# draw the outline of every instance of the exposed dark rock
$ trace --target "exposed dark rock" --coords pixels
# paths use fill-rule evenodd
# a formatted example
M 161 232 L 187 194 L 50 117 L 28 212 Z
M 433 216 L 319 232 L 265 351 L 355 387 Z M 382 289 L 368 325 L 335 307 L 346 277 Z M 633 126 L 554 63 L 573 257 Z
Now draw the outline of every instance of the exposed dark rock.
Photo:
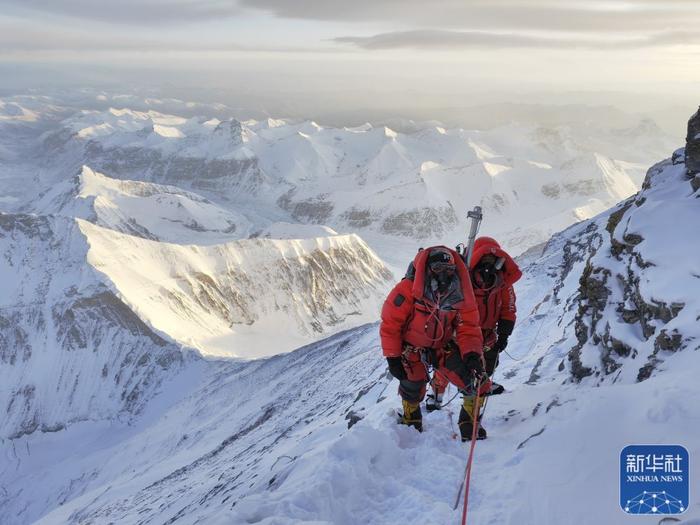
M 531 435 L 519 444 L 517 447 L 518 450 L 523 448 L 529 440 L 540 435 L 544 432 L 546 427 L 544 427 L 537 432 Z
M 605 308 L 610 292 L 606 285 L 610 272 L 608 269 L 592 266 L 589 260 L 579 280 L 579 291 L 582 299 L 588 302 L 587 306 L 596 310 L 600 310 Z
M 655 340 L 654 344 L 655 352 L 662 351 L 667 351 L 674 352 L 680 349 L 682 344 L 682 335 L 675 329 L 669 334 L 664 328 L 659 334 Z
M 579 382 L 586 377 L 593 375 L 593 368 L 583 366 L 581 359 L 581 347 L 577 345 L 568 353 L 568 357 L 570 364 L 570 372 L 575 381 Z
M 601 338 L 600 346 L 602 347 L 602 352 L 601 359 L 603 364 L 603 368 L 606 374 L 610 374 L 619 369 L 623 365 L 615 357 L 635 357 L 637 352 L 628 345 L 610 334 L 610 325 L 608 324 Z
M 435 208 L 425 207 L 403 212 L 386 217 L 381 226 L 382 232 L 394 235 L 400 235 L 416 239 L 423 239 L 440 236 L 459 222 L 453 208 L 449 207 Z
M 642 236 L 637 234 L 630 233 L 626 233 L 623 235 L 623 239 L 626 245 L 635 246 L 640 243 L 644 240 Z
M 615 229 L 624 215 L 633 203 L 627 202 L 621 207 L 617 210 L 611 214 L 609 218 L 605 228 L 612 237 Z
M 671 163 L 670 159 L 666 159 L 652 166 L 648 169 L 643 182 L 642 187 L 642 192 L 651 188 L 653 183 L 653 179 L 664 171 Z
M 359 209 L 354 207 L 340 215 L 341 219 L 345 220 L 351 228 L 364 228 L 369 226 L 378 218 L 377 214 L 367 209 Z
M 545 412 L 546 413 L 547 413 L 553 408 L 562 406 L 562 403 L 560 403 L 559 399 L 555 397 L 547 406 Z
M 232 146 L 237 146 L 243 143 L 243 131 L 241 122 L 234 118 L 229 121 L 220 122 L 214 131 L 214 133 L 226 136 L 230 139 Z
M 688 174 L 693 175 L 700 173 L 700 108 L 690 119 L 688 123 L 685 152 L 685 163 Z
M 546 184 L 541 187 L 541 193 L 545 196 L 549 198 L 555 199 L 559 198 L 561 191 L 559 184 L 555 183 L 549 183 L 551 184 Z
M 242 191 L 256 195 L 266 182 L 266 177 L 255 158 L 235 159 L 213 159 L 177 156 L 169 156 L 159 151 L 140 147 L 122 147 L 110 148 L 97 141 L 89 141 L 85 146 L 84 163 L 89 165 L 101 173 L 108 173 L 111 177 L 119 179 L 141 180 L 220 193 L 224 190 L 228 192 Z
M 583 233 L 583 237 L 567 243 L 562 248 L 564 256 L 563 259 L 563 267 L 561 270 L 559 281 L 555 287 L 553 293 L 556 303 L 560 300 L 558 295 L 564 285 L 564 282 L 577 262 L 581 262 L 590 251 L 596 251 L 594 244 L 598 243 L 600 239 L 600 235 L 595 235 L 598 226 L 592 221 Z M 545 248 L 545 251 L 551 249 L 549 242 Z
M 329 219 L 333 211 L 333 204 L 323 200 L 324 196 L 319 196 L 299 202 L 294 204 L 292 211 L 293 217 L 301 221 L 315 223 L 324 223 Z
M 640 369 L 637 376 L 637 381 L 641 382 L 649 378 L 653 372 L 658 361 L 655 357 L 649 357 L 649 362 L 642 367 Z
M 696 174 L 692 180 L 691 178 L 691 185 L 693 189 L 694 192 L 698 191 L 699 188 L 700 190 L 700 174 Z
M 682 335 L 675 328 L 670 334 L 663 328 L 654 342 L 654 350 L 649 357 L 647 363 L 639 370 L 637 378 L 638 382 L 644 381 L 650 377 L 656 369 L 657 365 L 663 361 L 659 357 L 659 353 L 663 351 L 670 352 L 675 352 L 681 349 L 683 344 L 683 340 Z
M 545 356 L 541 356 L 537 361 L 531 372 L 526 384 L 536 384 L 541 377 L 538 373 L 539 368 L 543 362 Z
M 350 410 L 347 414 L 345 418 L 348 422 L 347 424 L 347 428 L 349 429 L 364 418 L 363 417 L 360 413 Z

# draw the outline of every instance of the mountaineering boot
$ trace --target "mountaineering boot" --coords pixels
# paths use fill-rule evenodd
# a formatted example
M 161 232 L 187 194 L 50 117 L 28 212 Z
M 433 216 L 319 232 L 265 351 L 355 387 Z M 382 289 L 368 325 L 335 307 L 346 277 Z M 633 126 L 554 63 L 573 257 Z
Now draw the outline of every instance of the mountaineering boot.
M 497 383 L 493 382 L 492 383 L 492 384 L 489 391 L 486 395 L 497 395 L 502 394 L 505 390 L 505 388 L 501 385 Z
M 474 412 L 475 396 L 465 396 L 463 399 L 463 405 L 460 411 L 458 422 L 462 442 L 469 441 L 471 440 L 473 429 L 472 415 Z M 477 416 L 477 423 L 478 427 L 477 432 L 477 439 L 486 439 L 487 435 L 486 431 L 481 425 L 481 417 Z M 478 411 L 481 405 L 481 399 L 480 401 L 477 410 Z
M 406 425 L 415 427 L 420 432 L 422 432 L 422 415 L 419 402 L 411 402 L 406 400 L 402 400 L 403 409 L 403 413 L 399 422 Z
M 444 395 L 432 393 L 427 395 L 426 406 L 427 412 L 431 412 L 435 410 L 439 410 L 442 408 L 443 396 Z

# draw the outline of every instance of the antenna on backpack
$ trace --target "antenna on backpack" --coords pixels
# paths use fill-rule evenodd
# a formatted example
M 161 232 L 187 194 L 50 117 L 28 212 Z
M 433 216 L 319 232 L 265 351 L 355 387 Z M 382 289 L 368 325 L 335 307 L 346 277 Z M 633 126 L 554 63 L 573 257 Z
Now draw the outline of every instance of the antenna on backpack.
M 475 206 L 472 210 L 467 213 L 467 218 L 471 220 L 471 226 L 466 249 L 463 256 L 468 269 L 471 258 L 473 252 L 475 240 L 483 218 L 482 208 L 479 206 Z

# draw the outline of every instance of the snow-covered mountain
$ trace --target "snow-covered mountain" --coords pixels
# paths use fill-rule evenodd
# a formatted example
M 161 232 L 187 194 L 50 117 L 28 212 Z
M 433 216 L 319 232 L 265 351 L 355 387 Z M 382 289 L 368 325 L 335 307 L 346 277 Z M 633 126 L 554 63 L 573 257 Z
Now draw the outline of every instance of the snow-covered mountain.
M 288 351 L 328 334 L 375 319 L 391 283 L 392 275 L 380 260 L 358 236 L 350 235 L 291 240 L 248 239 L 210 246 L 169 244 L 123 234 L 85 222 L 79 222 L 89 244 L 88 262 L 106 278 L 123 299 L 145 322 L 179 342 L 198 349 L 204 354 L 243 357 L 258 357 Z
M 37 116 L 21 147 L 13 142 L 14 150 L 33 151 L 0 166 L 8 182 L 32 178 L 34 192 L 8 188 L 8 211 L 36 212 L 35 191 L 55 191 L 54 186 L 73 179 L 84 164 L 107 177 L 173 187 L 198 195 L 223 211 L 212 211 L 213 230 L 230 219 L 237 226 L 236 237 L 255 235 L 277 222 L 329 227 L 340 233 L 359 233 L 392 268 L 403 268 L 417 246 L 437 239 L 452 245 L 465 240 L 466 211 L 479 204 L 486 210 L 485 233 L 494 235 L 516 253 L 548 239 L 551 234 L 575 222 L 592 217 L 639 190 L 645 168 L 668 151 L 674 142 L 649 120 L 627 129 L 612 129 L 599 125 L 545 127 L 517 122 L 486 131 L 425 127 L 406 134 L 368 124 L 354 128 L 330 128 L 315 123 L 274 119 L 240 121 L 124 109 L 92 110 L 56 109 L 56 104 L 24 98 L 4 102 L 33 112 Z M 165 218 L 180 220 L 181 212 L 163 212 Z M 172 203 L 182 197 L 167 197 Z
M 0 405 L 6 408 L 0 426 L 0 437 L 11 440 L 24 434 L 55 432 L 81 421 L 122 420 L 127 422 L 141 411 L 159 388 L 160 383 L 176 374 L 188 360 L 187 352 L 150 329 L 86 263 L 89 246 L 77 223 L 67 218 L 0 214 L 0 244 L 3 256 L 0 262 Z
M 40 214 L 54 214 L 82 218 L 116 231 L 148 239 L 180 244 L 217 244 L 248 236 L 251 232 L 251 226 L 244 216 L 217 206 L 201 196 L 175 187 L 127 180 L 112 179 L 83 166 L 79 174 L 72 178 L 61 181 L 40 197 L 33 206 L 33 211 Z
M 468 450 L 454 438 L 459 398 L 437 413 L 426 414 L 424 433 L 395 425 L 396 383 L 388 379 L 379 347 L 377 325 L 369 323 L 284 355 L 251 361 L 203 359 L 187 354 L 157 374 L 161 385 L 145 392 L 151 400 L 127 418 L 110 417 L 53 428 L 4 436 L 0 469 L 0 512 L 14 523 L 277 523 L 390 524 L 412 522 L 439 524 L 458 522 L 453 507 Z M 619 451 L 629 443 L 681 443 L 691 452 L 691 488 L 700 481 L 700 448 L 696 412 L 700 303 L 700 284 L 695 263 L 698 249 L 693 228 L 699 214 L 697 177 L 689 177 L 680 152 L 649 170 L 642 191 L 609 211 L 567 229 L 551 239 L 542 252 L 532 251 L 522 258 L 526 276 L 518 284 L 520 319 L 498 373 L 508 392 L 489 401 L 484 422 L 491 437 L 477 445 L 470 500 L 470 523 L 489 525 L 543 523 L 639 523 L 639 517 L 624 515 L 618 504 Z M 116 293 L 122 306 L 148 323 L 135 334 L 147 339 L 158 319 L 148 302 L 160 293 L 157 303 L 176 290 L 192 302 L 198 294 L 184 285 L 204 266 L 227 287 L 226 272 L 215 271 L 215 262 L 235 260 L 239 250 L 250 250 L 249 260 L 272 263 L 243 266 L 246 277 L 279 264 L 279 254 L 298 249 L 295 243 L 262 239 L 204 247 L 169 244 L 119 233 L 87 221 L 4 214 L 13 226 L 2 231 L 12 266 L 4 260 L 3 272 L 10 274 L 7 305 L 18 309 L 26 297 L 78 298 L 96 285 Z M 24 232 L 26 222 L 55 225 L 75 248 L 56 251 L 56 257 L 68 261 L 68 277 L 46 270 L 41 243 L 60 244 L 46 226 L 32 226 L 31 243 Z M 156 328 L 164 342 L 161 352 L 175 352 L 172 332 L 182 321 Z M 10 372 L 2 388 L 16 393 L 25 376 L 14 367 L 2 366 Z M 78 354 L 47 349 L 46 359 L 54 359 L 56 369 Z M 320 242 L 332 247 L 344 237 L 333 236 L 321 241 L 303 241 L 304 247 Z M 700 517 L 700 503 L 692 499 L 686 517 Z M 148 283 L 138 275 L 152 268 L 161 272 Z M 105 327 L 121 318 L 106 310 Z M 10 337 L 17 323 L 8 322 L 3 337 Z M 55 405 L 47 398 L 41 406 L 50 414 Z M 173 302 L 162 315 L 179 315 Z M 283 243 L 284 248 L 261 247 L 262 242 Z M 91 399 L 87 389 L 71 399 Z M 50 330 L 38 321 L 33 333 Z M 33 275 L 46 275 L 37 289 Z

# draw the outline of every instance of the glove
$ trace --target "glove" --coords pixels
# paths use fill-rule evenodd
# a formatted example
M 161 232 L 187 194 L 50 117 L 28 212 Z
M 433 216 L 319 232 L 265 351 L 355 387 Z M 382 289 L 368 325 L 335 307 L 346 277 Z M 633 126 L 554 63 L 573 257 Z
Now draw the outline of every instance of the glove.
M 402 357 L 387 357 L 386 359 L 388 364 L 389 370 L 392 376 L 401 381 L 407 379 L 407 375 L 402 363 Z
M 499 336 L 496 342 L 492 348 L 494 350 L 500 353 L 501 352 L 507 347 L 508 341 L 508 336 Z
M 463 368 L 463 372 L 461 375 L 462 379 L 466 385 L 471 385 L 475 377 L 479 383 L 484 375 L 484 369 L 481 356 L 473 351 L 463 356 L 462 360 Z
M 514 327 L 514 321 L 506 319 L 502 319 L 498 321 L 498 325 L 496 331 L 498 337 L 497 341 L 493 347 L 493 349 L 497 350 L 499 353 L 504 350 L 507 346 L 509 337 L 513 331 Z
M 484 371 L 482 360 L 481 356 L 475 352 L 470 352 L 463 356 L 462 360 L 465 370 L 471 375 L 482 375 Z

